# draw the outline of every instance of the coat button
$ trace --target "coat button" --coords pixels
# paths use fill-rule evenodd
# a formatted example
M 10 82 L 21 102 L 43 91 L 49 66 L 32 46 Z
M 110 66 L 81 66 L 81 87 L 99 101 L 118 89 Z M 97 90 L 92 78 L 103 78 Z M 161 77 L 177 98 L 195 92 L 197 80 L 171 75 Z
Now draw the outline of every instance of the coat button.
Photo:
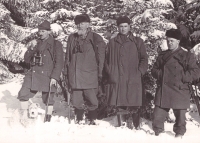
M 121 64 L 120 66 L 122 67 L 124 65 Z
M 120 56 L 122 57 L 124 55 L 121 54 Z
M 44 56 L 46 56 L 45 54 Z
M 123 46 L 120 47 L 123 48 Z
M 43 74 L 43 71 L 42 72 Z
M 33 72 L 35 72 L 34 70 Z
M 165 82 L 164 84 L 166 85 L 168 83 Z

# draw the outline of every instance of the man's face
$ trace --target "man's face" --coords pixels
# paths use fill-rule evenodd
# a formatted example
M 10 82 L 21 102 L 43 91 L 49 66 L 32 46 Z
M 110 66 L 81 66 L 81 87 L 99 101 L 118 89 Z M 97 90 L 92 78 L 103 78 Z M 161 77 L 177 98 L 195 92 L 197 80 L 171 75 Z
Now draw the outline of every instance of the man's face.
M 38 34 L 41 40 L 47 39 L 49 37 L 50 31 L 46 30 L 40 30 L 39 29 Z
M 167 45 L 169 50 L 174 50 L 178 48 L 180 40 L 174 39 L 176 38 L 171 38 L 167 37 Z
M 79 31 L 86 31 L 87 29 L 90 25 L 90 23 L 88 22 L 81 22 L 81 23 L 77 25 L 78 32 Z
M 119 33 L 122 34 L 126 34 L 124 35 L 128 34 L 129 30 L 130 32 L 130 25 L 127 23 L 121 23 L 118 27 Z

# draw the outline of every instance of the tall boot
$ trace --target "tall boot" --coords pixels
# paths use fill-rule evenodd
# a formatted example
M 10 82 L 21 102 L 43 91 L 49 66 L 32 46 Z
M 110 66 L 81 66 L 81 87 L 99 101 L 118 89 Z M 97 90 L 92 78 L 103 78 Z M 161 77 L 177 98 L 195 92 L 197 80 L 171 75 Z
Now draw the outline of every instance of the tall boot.
M 137 111 L 133 113 L 132 114 L 133 124 L 136 130 L 140 129 L 139 128 L 140 120 L 140 109 L 137 109 Z
M 84 110 L 82 109 L 75 109 L 75 113 L 77 125 L 78 123 L 79 125 L 82 120 L 83 122 L 83 118 Z
M 96 125 L 95 121 L 97 118 L 97 111 L 95 110 L 91 110 L 93 111 L 88 111 L 88 112 L 89 125 Z
M 53 111 L 53 106 L 52 105 L 47 107 L 48 108 L 47 113 L 45 116 L 44 121 L 45 122 L 50 122 L 51 120 L 52 115 Z
M 117 117 L 118 123 L 118 127 L 123 126 L 123 123 L 126 122 L 126 116 L 128 115 L 124 114 L 118 114 Z

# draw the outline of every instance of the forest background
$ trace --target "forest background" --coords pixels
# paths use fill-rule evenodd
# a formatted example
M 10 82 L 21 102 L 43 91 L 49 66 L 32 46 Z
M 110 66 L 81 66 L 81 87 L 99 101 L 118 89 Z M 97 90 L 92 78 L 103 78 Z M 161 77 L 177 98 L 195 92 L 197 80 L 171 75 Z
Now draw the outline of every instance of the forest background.
M 51 22 L 52 35 L 63 44 L 63 49 L 65 53 L 67 39 L 70 34 L 76 31 L 76 27 L 73 21 L 75 16 L 81 13 L 87 13 L 91 18 L 91 29 L 103 36 L 106 42 L 117 33 L 117 27 L 115 23 L 117 18 L 122 15 L 126 15 L 132 20 L 131 29 L 135 36 L 141 37 L 145 42 L 147 46 L 148 60 L 149 67 L 147 72 L 144 77 L 145 91 L 155 95 L 156 81 L 151 75 L 151 69 L 160 50 L 166 50 L 167 48 L 165 37 L 165 31 L 172 28 L 176 28 L 180 29 L 183 37 L 181 44 L 184 48 L 189 49 L 196 47 L 195 53 L 198 61 L 198 50 L 200 39 L 200 0 L 0 0 L 0 84 L 8 83 L 18 78 L 23 77 L 23 73 L 16 73 L 16 70 L 19 71 L 23 68 L 23 57 L 28 47 L 36 45 L 37 33 L 37 27 L 42 21 L 47 20 Z

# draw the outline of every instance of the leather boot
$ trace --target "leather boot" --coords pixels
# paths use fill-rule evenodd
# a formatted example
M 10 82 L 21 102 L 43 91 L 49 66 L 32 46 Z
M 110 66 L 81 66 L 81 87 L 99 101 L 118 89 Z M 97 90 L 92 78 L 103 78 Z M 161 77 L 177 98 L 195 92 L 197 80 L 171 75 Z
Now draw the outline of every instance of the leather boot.
M 91 110 L 93 111 L 88 111 L 88 115 L 89 123 L 88 125 L 96 125 L 95 121 L 97 118 L 97 111 L 95 110 Z
M 84 110 L 82 109 L 75 109 L 76 123 L 79 124 L 82 120 L 83 122 L 83 118 Z
M 139 128 L 140 120 L 140 109 L 137 109 L 137 112 L 132 113 L 133 124 L 136 130 L 140 129 Z

